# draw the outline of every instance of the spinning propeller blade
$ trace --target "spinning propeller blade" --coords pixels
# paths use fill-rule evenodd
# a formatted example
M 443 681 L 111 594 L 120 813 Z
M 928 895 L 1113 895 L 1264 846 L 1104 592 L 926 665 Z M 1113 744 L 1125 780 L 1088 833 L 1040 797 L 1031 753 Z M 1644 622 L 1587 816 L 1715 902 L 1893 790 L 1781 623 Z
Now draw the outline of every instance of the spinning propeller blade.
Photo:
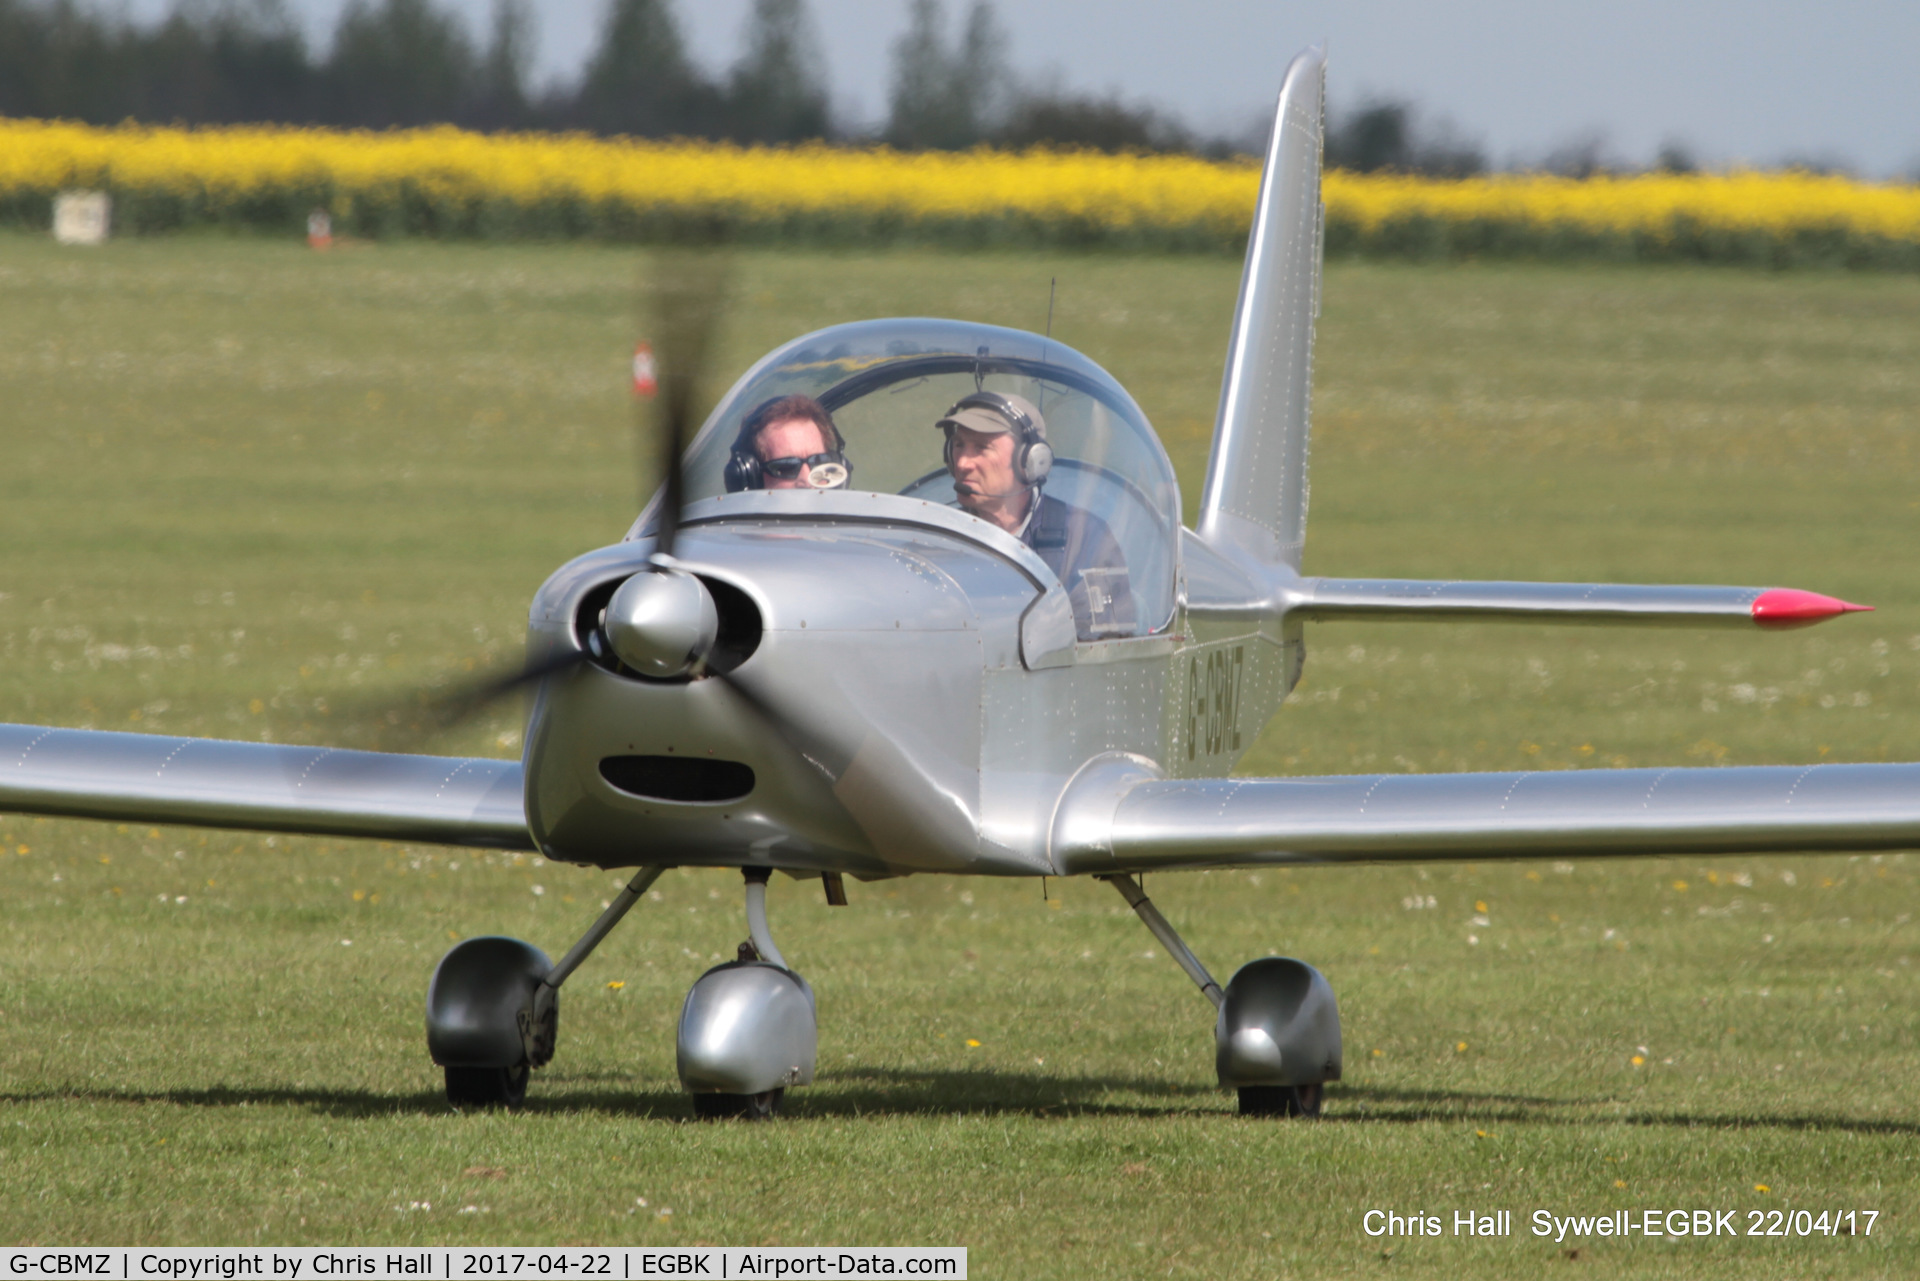
M 657 449 L 663 483 L 655 549 L 656 558 L 671 558 L 685 498 L 683 456 L 699 411 L 698 393 L 724 303 L 727 262 L 713 251 L 685 251 L 658 257 L 646 288 L 643 308 L 652 329 L 652 349 L 658 366 L 657 408 L 650 414 L 644 406 L 637 412 L 635 442 L 642 502 L 647 498 L 647 454 Z M 383 748 L 399 751 L 453 729 L 490 707 L 586 660 L 586 654 L 574 652 L 527 666 L 510 675 L 469 682 L 444 691 L 420 691 L 410 697 L 349 711 L 346 719 L 379 726 Z
M 650 285 L 649 305 L 661 375 L 654 445 L 659 451 L 663 484 L 656 530 L 656 556 L 671 557 L 686 498 L 683 456 L 694 426 L 697 393 L 723 306 L 727 274 L 726 261 L 713 252 L 685 252 L 658 260 Z M 644 413 L 637 423 L 637 454 L 643 462 L 647 451 Z
M 334 700 L 335 721 L 351 731 L 352 727 L 370 728 L 371 743 L 358 734 L 351 734 L 352 745 L 392 752 L 409 752 L 456 728 L 495 705 L 538 684 L 542 679 L 577 665 L 585 657 L 575 651 L 540 663 L 530 663 L 512 674 L 468 680 L 450 687 L 421 689 L 407 695 Z
M 658 260 L 650 285 L 648 301 L 655 333 L 654 350 L 659 362 L 659 394 L 655 446 L 661 453 L 662 492 L 656 524 L 655 565 L 663 569 L 669 566 L 686 504 L 684 454 L 697 419 L 696 397 L 723 308 L 729 273 L 727 260 L 716 250 L 689 250 Z M 795 717 L 764 694 L 744 686 L 730 671 L 709 671 L 770 727 L 799 751 L 814 747 L 812 736 L 803 733 Z M 638 453 L 644 460 L 647 442 L 642 437 Z

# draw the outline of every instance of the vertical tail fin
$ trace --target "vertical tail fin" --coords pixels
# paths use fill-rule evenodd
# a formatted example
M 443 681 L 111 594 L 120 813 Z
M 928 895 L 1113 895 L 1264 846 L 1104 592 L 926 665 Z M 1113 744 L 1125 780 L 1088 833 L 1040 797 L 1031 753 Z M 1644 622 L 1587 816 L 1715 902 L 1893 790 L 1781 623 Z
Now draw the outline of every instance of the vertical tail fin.
M 1209 468 L 1195 530 L 1215 548 L 1240 552 L 1261 564 L 1299 569 L 1305 533 L 1312 347 L 1319 300 L 1324 215 L 1320 187 L 1323 123 L 1325 50 L 1319 45 L 1296 56 L 1286 70 L 1261 181 L 1229 347 Z

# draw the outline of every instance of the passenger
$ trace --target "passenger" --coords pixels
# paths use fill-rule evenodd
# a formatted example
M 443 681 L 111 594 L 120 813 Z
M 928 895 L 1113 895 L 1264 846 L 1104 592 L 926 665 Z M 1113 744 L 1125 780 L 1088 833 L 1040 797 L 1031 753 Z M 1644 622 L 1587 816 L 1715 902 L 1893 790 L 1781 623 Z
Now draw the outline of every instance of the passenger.
M 1105 522 L 1093 513 L 1044 494 L 1042 488 L 1054 462 L 1043 418 L 1035 405 L 1019 396 L 981 390 L 960 400 L 935 425 L 946 433 L 945 459 L 961 508 L 999 527 L 1031 547 L 1058 577 L 1068 593 L 1080 639 L 1134 635 L 1138 618 L 1124 555 Z
M 725 469 L 725 482 L 728 493 L 754 489 L 844 489 L 853 471 L 846 457 L 845 442 L 827 410 L 812 397 L 796 394 L 775 398 L 761 404 L 744 418 Z

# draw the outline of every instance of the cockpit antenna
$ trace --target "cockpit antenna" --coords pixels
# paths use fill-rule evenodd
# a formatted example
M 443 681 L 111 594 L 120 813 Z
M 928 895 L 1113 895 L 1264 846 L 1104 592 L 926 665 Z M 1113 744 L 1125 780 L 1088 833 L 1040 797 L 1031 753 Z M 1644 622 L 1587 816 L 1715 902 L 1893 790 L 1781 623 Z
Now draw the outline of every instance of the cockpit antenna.
M 1050 354 L 1050 339 L 1057 282 L 1057 277 L 1049 277 L 1049 298 L 1042 357 L 1042 375 L 1038 383 L 1038 408 L 1044 411 L 1044 394 L 1045 388 L 1044 367 Z

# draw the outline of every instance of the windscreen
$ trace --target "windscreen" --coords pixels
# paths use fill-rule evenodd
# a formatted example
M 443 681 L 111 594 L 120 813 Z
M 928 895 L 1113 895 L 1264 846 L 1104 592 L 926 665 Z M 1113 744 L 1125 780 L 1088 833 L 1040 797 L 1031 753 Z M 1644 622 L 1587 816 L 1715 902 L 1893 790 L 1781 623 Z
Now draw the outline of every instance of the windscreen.
M 794 481 L 744 468 L 737 454 L 764 460 L 812 450 L 814 435 L 743 437 L 742 426 L 755 409 L 783 396 L 808 396 L 830 415 L 844 442 L 847 488 L 911 495 L 968 510 L 945 461 L 947 433 L 935 425 L 969 394 L 984 391 L 1022 398 L 1038 412 L 1033 436 L 1043 437 L 1054 458 L 1013 532 L 1047 561 L 1070 592 L 1082 640 L 1148 635 L 1169 625 L 1173 608 L 1175 547 L 1180 520 L 1178 490 L 1166 455 L 1136 404 L 1105 370 L 1056 341 L 1014 330 L 938 320 L 893 320 L 834 327 L 802 338 L 772 353 L 740 380 L 715 409 L 688 453 L 687 489 L 691 498 Z

